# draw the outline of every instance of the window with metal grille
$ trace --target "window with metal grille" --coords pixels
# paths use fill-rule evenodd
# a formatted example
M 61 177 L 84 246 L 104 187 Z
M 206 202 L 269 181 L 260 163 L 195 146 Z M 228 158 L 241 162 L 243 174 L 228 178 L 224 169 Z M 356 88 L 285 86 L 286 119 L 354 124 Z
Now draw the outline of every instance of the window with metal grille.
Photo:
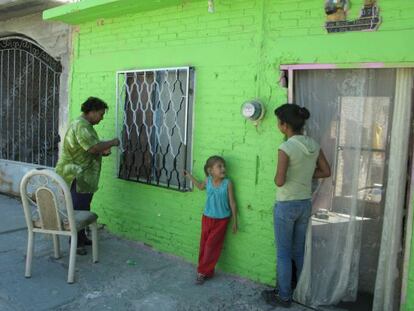
M 0 38 L 0 159 L 23 162 L 53 167 L 57 162 L 59 137 L 58 132 L 59 106 L 59 82 L 62 69 L 60 62 L 54 59 L 33 41 L 26 38 L 13 36 Z
M 188 190 L 189 184 L 183 175 L 183 170 L 191 168 L 191 140 L 193 107 L 194 69 L 190 67 L 173 68 L 129 71 L 117 71 L 117 127 L 121 139 L 120 154 L 118 158 L 118 177 L 123 179 L 157 185 L 182 191 Z

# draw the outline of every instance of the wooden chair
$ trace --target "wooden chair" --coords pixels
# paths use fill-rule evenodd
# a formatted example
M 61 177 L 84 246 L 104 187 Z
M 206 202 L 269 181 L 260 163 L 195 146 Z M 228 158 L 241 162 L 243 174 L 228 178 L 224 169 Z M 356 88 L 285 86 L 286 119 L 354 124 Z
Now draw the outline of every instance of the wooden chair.
M 31 269 L 33 253 L 35 233 L 51 234 L 53 238 L 54 252 L 54 258 L 60 258 L 59 235 L 69 236 L 71 240 L 70 246 L 69 267 L 67 282 L 72 284 L 74 280 L 77 244 L 77 232 L 89 226 L 92 234 L 92 255 L 94 263 L 98 262 L 98 253 L 97 216 L 94 212 L 74 210 L 70 190 L 66 183 L 60 176 L 50 169 L 33 169 L 24 175 L 20 185 L 20 191 L 28 232 L 28 241 L 25 274 L 26 279 L 31 277 Z

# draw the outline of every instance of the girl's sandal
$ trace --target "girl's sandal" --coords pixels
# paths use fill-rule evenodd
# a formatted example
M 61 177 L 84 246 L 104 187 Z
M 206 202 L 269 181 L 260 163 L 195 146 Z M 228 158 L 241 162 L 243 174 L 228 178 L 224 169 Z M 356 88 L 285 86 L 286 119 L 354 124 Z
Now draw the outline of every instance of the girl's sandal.
M 208 278 L 204 275 L 200 273 L 198 273 L 196 279 L 195 283 L 197 284 L 195 285 L 202 285 L 207 279 Z

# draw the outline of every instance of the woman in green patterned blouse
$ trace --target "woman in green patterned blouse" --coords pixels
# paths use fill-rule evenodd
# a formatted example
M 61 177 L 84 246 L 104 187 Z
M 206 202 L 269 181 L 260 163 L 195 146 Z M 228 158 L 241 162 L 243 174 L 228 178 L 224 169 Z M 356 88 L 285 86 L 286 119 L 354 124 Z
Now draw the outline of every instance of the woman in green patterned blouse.
M 64 139 L 62 151 L 56 167 L 56 171 L 66 182 L 71 190 L 73 205 L 75 210 L 90 210 L 90 205 L 93 195 L 98 189 L 98 185 L 101 168 L 101 162 L 102 156 L 109 156 L 111 147 L 118 146 L 119 142 L 118 137 L 108 141 L 100 141 L 98 136 L 93 126 L 98 124 L 103 118 L 108 106 L 105 102 L 98 98 L 93 97 L 89 97 L 81 106 L 82 115 L 72 121 L 67 131 Z M 84 255 L 87 253 L 84 245 L 90 245 L 91 241 L 86 236 L 83 230 L 78 233 L 78 245 L 77 254 Z

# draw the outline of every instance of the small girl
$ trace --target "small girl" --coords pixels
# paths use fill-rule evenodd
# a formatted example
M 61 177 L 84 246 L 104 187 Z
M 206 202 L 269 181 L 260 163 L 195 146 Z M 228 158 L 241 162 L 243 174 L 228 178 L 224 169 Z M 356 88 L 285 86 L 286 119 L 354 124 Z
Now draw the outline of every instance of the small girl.
M 311 184 L 313 178 L 324 178 L 330 176 L 330 167 L 318 143 L 311 138 L 303 135 L 303 128 L 310 115 L 308 110 L 295 104 L 285 104 L 274 110 L 278 120 L 278 128 L 284 134 L 286 139 L 279 147 L 278 153 L 277 172 L 274 180 L 277 187 L 277 201 L 274 208 L 274 225 L 277 248 L 277 281 L 276 290 L 266 290 L 261 293 L 267 303 L 276 306 L 289 307 L 292 300 L 292 290 L 291 286 L 292 274 L 292 259 L 296 267 L 296 277 L 298 281 L 303 266 L 306 231 L 311 214 Z
M 237 233 L 237 224 L 236 205 L 234 197 L 233 185 L 229 179 L 225 176 L 225 160 L 219 156 L 210 156 L 207 160 L 204 166 L 204 170 L 207 177 L 203 182 L 199 182 L 188 172 L 184 170 L 184 175 L 190 178 L 194 185 L 201 190 L 207 189 L 207 199 L 202 219 L 202 226 L 196 284 L 200 285 L 213 276 L 215 267 L 220 255 L 228 223 L 231 216 L 232 220 L 232 229 L 233 233 Z

